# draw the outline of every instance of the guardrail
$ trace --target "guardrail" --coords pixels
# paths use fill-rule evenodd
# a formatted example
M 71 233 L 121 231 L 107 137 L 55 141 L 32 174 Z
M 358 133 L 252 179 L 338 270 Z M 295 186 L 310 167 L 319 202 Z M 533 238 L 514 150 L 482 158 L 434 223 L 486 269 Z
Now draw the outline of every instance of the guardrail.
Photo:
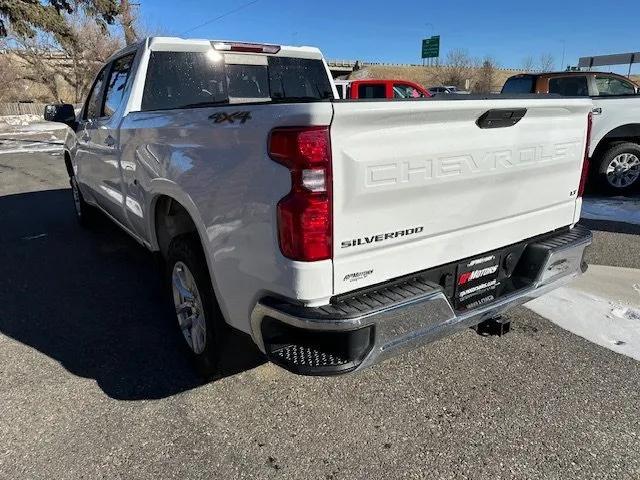
M 392 63 L 378 62 L 358 61 L 359 66 L 363 68 L 371 66 L 410 67 L 417 67 L 434 69 L 441 68 L 446 68 L 449 66 L 445 63 L 440 63 L 436 65 L 426 66 L 421 64 L 407 63 Z M 328 68 L 352 68 L 356 65 L 356 61 L 352 60 L 327 60 Z M 523 70 L 517 68 L 501 67 L 496 67 L 495 71 L 516 72 L 522 72 Z M 468 67 L 469 70 L 476 70 L 480 67 Z
M 358 61 L 358 63 L 361 67 L 372 66 L 423 66 L 420 64 L 393 63 L 375 62 L 368 62 Z M 354 67 L 357 61 L 347 60 L 328 60 L 327 63 L 330 67 L 343 67 L 345 68 L 350 67 Z

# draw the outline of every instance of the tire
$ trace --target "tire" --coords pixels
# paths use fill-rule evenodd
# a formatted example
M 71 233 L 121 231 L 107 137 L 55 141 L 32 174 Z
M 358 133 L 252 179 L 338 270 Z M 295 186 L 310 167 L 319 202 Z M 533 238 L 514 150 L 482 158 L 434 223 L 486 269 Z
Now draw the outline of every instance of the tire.
M 227 328 L 216 299 L 203 251 L 198 238 L 190 234 L 174 238 L 169 247 L 166 265 L 166 276 L 175 309 L 176 326 L 182 341 L 199 375 L 208 380 L 219 378 L 221 373 L 221 353 Z
M 70 177 L 70 183 L 75 215 L 78 222 L 81 226 L 86 227 L 90 225 L 95 217 L 96 212 L 94 207 L 88 204 L 83 197 L 78 185 L 75 175 Z
M 597 171 L 598 181 L 600 189 L 611 194 L 624 194 L 636 190 L 640 184 L 640 145 L 629 142 L 617 142 L 610 145 L 601 157 Z

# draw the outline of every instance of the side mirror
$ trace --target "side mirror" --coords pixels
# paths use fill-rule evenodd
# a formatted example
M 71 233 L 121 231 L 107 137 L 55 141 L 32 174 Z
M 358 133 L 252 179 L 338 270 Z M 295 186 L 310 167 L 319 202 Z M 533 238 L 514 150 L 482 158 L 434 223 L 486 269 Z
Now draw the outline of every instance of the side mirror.
M 77 124 L 75 111 L 73 105 L 69 104 L 52 104 L 46 106 L 44 112 L 44 119 L 47 121 L 63 123 L 69 126 L 70 128 L 75 130 Z

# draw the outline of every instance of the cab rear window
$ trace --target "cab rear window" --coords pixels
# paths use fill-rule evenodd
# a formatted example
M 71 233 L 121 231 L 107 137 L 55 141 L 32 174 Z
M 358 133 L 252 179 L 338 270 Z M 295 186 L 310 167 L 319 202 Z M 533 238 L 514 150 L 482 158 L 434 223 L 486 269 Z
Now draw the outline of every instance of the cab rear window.
M 311 59 L 280 57 L 268 57 L 268 64 L 271 99 L 298 99 L 323 100 L 333 98 L 332 88 L 323 61 Z
M 521 77 L 513 77 L 507 80 L 502 90 L 502 94 L 529 94 L 534 93 L 534 77 L 530 76 L 523 76 Z
M 333 98 L 332 88 L 322 60 L 281 57 L 268 57 L 265 65 L 241 64 L 236 61 L 228 65 L 204 52 L 151 52 L 142 101 L 142 111 L 190 108 L 236 102 L 268 102 L 319 101 Z
M 361 84 L 358 88 L 358 97 L 361 99 L 382 99 L 386 98 L 386 84 Z
M 557 77 L 549 80 L 549 93 L 551 93 L 570 97 L 589 96 L 588 83 L 587 76 L 568 76 L 566 77 Z

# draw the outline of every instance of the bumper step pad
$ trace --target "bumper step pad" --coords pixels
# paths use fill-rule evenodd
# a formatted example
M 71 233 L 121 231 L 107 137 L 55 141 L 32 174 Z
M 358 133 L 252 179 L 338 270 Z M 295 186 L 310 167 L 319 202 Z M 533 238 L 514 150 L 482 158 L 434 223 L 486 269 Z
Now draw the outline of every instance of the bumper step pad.
M 336 297 L 331 304 L 319 307 L 303 307 L 272 298 L 262 300 L 271 307 L 278 310 L 300 318 L 327 319 L 331 320 L 356 318 L 366 314 L 371 314 L 408 301 L 439 292 L 442 287 L 427 280 L 420 273 L 408 278 L 394 281 L 381 286 L 373 287 L 348 296 Z
M 274 356 L 278 358 L 283 362 L 289 365 L 306 368 L 337 367 L 347 365 L 350 361 L 346 358 L 334 353 L 329 353 L 321 351 L 311 346 L 299 345 L 287 345 L 270 353 Z

